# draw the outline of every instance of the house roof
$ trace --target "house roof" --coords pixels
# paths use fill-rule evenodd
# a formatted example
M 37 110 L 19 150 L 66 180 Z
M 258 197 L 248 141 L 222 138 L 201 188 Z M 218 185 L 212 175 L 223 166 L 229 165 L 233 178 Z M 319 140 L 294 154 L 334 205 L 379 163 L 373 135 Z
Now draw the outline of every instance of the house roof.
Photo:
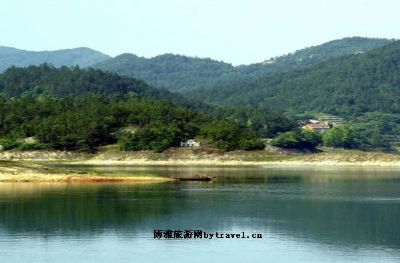
M 318 123 L 312 123 L 308 124 L 302 127 L 305 129 L 329 129 L 330 127 L 329 125 Z
M 185 141 L 183 142 L 198 142 L 194 139 L 189 139 Z
M 313 124 L 320 123 L 320 121 L 319 120 L 311 119 L 308 121 Z

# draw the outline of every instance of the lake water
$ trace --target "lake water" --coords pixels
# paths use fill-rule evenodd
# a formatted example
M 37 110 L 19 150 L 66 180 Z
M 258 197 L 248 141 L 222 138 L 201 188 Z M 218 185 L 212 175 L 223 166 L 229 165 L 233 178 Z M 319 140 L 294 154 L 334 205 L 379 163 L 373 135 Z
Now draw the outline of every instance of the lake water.
M 400 174 L 395 170 L 341 169 L 337 168 L 325 169 L 257 167 L 104 167 L 96 168 L 111 173 L 124 171 L 126 173 L 149 172 L 163 176 L 189 176 L 200 172 L 218 177 L 212 182 L 193 182 L 150 184 L 96 184 L 74 185 L 52 184 L 0 184 L 0 262 L 86 262 L 208 262 L 400 262 Z M 201 230 L 207 233 L 245 233 L 245 238 L 181 239 L 154 239 L 154 230 Z M 252 234 L 262 234 L 262 238 L 252 238 Z

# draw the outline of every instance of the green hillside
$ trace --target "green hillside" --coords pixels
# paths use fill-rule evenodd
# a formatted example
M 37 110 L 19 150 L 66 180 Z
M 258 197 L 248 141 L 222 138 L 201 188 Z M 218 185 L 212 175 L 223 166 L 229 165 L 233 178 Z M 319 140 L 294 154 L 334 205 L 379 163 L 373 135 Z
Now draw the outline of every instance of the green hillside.
M 122 150 L 150 150 L 161 151 L 172 146 L 178 146 L 182 140 L 199 137 L 209 140 L 215 147 L 227 150 L 241 149 L 248 150 L 264 148 L 264 143 L 257 138 L 259 132 L 272 133 L 290 128 L 290 125 L 280 127 L 279 123 L 289 122 L 284 118 L 275 118 L 273 114 L 263 111 L 253 113 L 246 118 L 234 116 L 241 115 L 241 111 L 230 112 L 198 103 L 197 109 L 191 102 L 178 95 L 165 90 L 152 88 L 143 81 L 93 69 L 84 69 L 63 67 L 57 68 L 44 64 L 40 66 L 31 66 L 24 68 L 11 67 L 0 75 L 0 145 L 1 151 L 18 147 L 23 150 L 32 150 L 46 148 L 69 150 L 94 151 L 98 146 L 118 142 Z M 245 125 L 256 113 L 260 119 L 259 125 Z M 31 143 L 24 142 L 23 138 L 34 137 L 39 142 Z
M 107 95 L 132 93 L 140 97 L 157 98 L 163 98 L 167 99 L 175 97 L 169 91 L 152 88 L 143 81 L 127 77 L 122 77 L 116 74 L 108 73 L 93 69 L 83 70 L 78 67 L 71 68 L 67 67 L 56 68 L 47 64 L 43 64 L 39 66 L 31 66 L 24 68 L 11 67 L 0 75 L 0 92 L 5 98 L 19 97 L 23 95 L 32 95 L 36 97 L 42 95 L 57 97 L 69 97 L 90 94 Z
M 259 71 L 244 67 L 236 67 L 217 61 L 173 55 L 158 56 L 150 60 L 127 54 L 120 56 L 117 64 L 120 74 L 103 71 L 99 69 L 61 66 L 57 67 L 46 64 L 22 68 L 10 67 L 0 75 L 0 144 L 2 148 L 40 149 L 47 148 L 93 151 L 99 146 L 118 142 L 122 150 L 150 150 L 161 151 L 172 146 L 178 146 L 180 141 L 191 138 L 205 138 L 215 147 L 226 150 L 242 149 L 247 150 L 264 148 L 264 144 L 259 138 L 275 138 L 272 143 L 281 147 L 313 148 L 319 144 L 336 147 L 375 149 L 397 144 L 397 137 L 400 132 L 399 72 L 400 66 L 400 42 L 389 43 L 385 40 L 352 38 L 337 41 L 300 51 L 285 57 L 276 58 L 271 62 L 254 65 Z M 298 116 L 303 120 L 314 113 L 321 113 L 327 116 L 343 117 L 343 127 L 328 132 L 323 136 L 299 130 Z M 158 83 L 165 88 L 170 84 L 190 98 L 157 87 Z M 127 76 L 132 68 L 143 73 L 138 79 Z M 39 143 L 31 145 L 20 140 L 33 136 Z M 147 85 L 146 78 L 153 78 L 157 72 L 157 82 Z
M 400 42 L 395 42 L 367 52 L 332 59 L 310 68 L 295 70 L 269 77 L 259 78 L 245 82 L 239 82 L 226 86 L 222 86 L 208 90 L 198 90 L 191 93 L 192 97 L 214 103 L 225 105 L 257 105 L 264 108 L 271 108 L 277 110 L 300 112 L 322 112 L 345 116 L 358 116 L 368 112 L 400 113 Z
M 183 91 L 208 86 L 213 82 L 226 75 L 236 72 L 235 68 L 229 64 L 209 59 L 205 59 L 168 54 L 158 56 L 148 59 L 131 54 L 123 54 L 116 57 L 99 63 L 92 66 L 92 67 L 142 79 L 155 87 L 164 88 L 174 91 Z
M 172 91 L 184 92 L 196 89 L 202 89 L 231 84 L 237 82 L 247 81 L 257 77 L 270 75 L 288 71 L 292 69 L 309 67 L 331 58 L 368 51 L 377 47 L 390 43 L 390 40 L 384 39 L 376 39 L 355 37 L 332 41 L 318 46 L 306 48 L 284 56 L 273 58 L 262 63 L 234 67 L 229 64 L 209 59 L 205 59 L 168 54 L 148 59 L 130 54 L 124 54 L 101 62 L 93 65 L 92 67 L 142 79 L 148 83 L 156 87 L 162 87 Z
M 273 73 L 279 73 L 298 68 L 313 66 L 329 59 L 346 55 L 357 54 L 365 52 L 384 45 L 389 44 L 393 40 L 374 38 L 351 37 L 330 41 L 323 44 L 302 49 L 286 55 L 272 58 L 261 63 L 248 66 L 239 67 L 239 70 L 244 73 L 251 73 L 260 76 Z
M 44 63 L 48 63 L 53 65 L 57 67 L 64 66 L 76 66 L 85 67 L 99 62 L 110 58 L 110 57 L 97 51 L 87 48 L 78 48 L 61 50 L 53 51 L 43 51 L 37 52 L 33 51 L 29 51 L 8 47 L 0 47 L 0 72 L 12 66 L 24 67 L 32 65 L 39 65 Z
M 193 98 L 220 105 L 234 107 L 240 107 L 249 106 L 267 110 L 282 111 L 292 115 L 314 116 L 319 113 L 326 116 L 333 115 L 344 118 L 347 125 L 352 127 L 339 129 L 323 137 L 332 136 L 323 143 L 329 146 L 354 148 L 354 145 L 368 145 L 374 147 L 388 147 L 388 145 L 397 145 L 400 131 L 400 40 L 366 52 L 331 59 L 314 66 L 264 77 L 260 77 L 207 89 L 200 89 L 187 94 Z M 352 136 L 348 134 L 356 134 L 357 139 L 344 143 L 331 143 L 331 139 L 336 136 L 344 138 Z

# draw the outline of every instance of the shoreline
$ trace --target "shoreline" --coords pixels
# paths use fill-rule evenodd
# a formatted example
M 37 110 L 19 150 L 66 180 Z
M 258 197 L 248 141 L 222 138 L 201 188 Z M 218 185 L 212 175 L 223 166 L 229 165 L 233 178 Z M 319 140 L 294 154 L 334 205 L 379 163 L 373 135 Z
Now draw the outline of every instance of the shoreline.
M 23 163 L 28 164 L 28 170 L 24 172 L 44 173 L 48 172 L 42 164 L 51 163 L 57 164 L 95 166 L 263 166 L 275 168 L 296 167 L 390 167 L 396 168 L 400 167 L 400 154 L 379 152 L 367 152 L 356 150 L 350 150 L 326 148 L 322 148 L 317 152 L 312 153 L 308 152 L 291 151 L 286 149 L 274 148 L 272 147 L 267 150 L 246 152 L 244 151 L 222 152 L 207 152 L 201 149 L 173 148 L 161 153 L 157 153 L 149 151 L 126 152 L 118 150 L 115 146 L 111 145 L 99 149 L 98 153 L 92 154 L 87 154 L 75 152 L 55 151 L 6 151 L 0 152 L 0 176 L 4 168 L 1 163 L 11 162 L 15 164 L 19 163 L 20 168 L 24 166 Z M 74 171 L 69 171 L 70 179 L 63 178 L 57 180 L 72 181 L 82 181 L 82 175 L 78 173 L 73 175 Z M 116 178 L 114 177 L 109 180 L 120 181 L 124 181 L 129 180 L 126 178 Z M 97 174 L 93 174 L 93 181 L 100 180 Z M 41 169 L 31 169 L 33 164 L 37 164 Z M 137 180 L 143 180 L 144 177 L 128 179 L 134 181 Z M 84 177 L 88 178 L 89 174 Z
M 17 152 L 18 158 L 0 159 L 0 183 L 61 183 L 65 184 L 110 183 L 156 183 L 175 182 L 173 178 L 162 177 L 147 173 L 127 174 L 115 174 L 99 173 L 93 170 L 84 172 L 75 169 L 73 165 L 93 166 L 188 166 L 217 166 L 226 167 L 255 166 L 263 166 L 267 169 L 293 169 L 297 168 L 314 169 L 352 168 L 379 169 L 400 169 L 400 155 L 379 152 L 341 151 L 335 150 L 317 153 L 305 154 L 273 154 L 262 152 L 231 152 L 227 154 L 209 155 L 156 154 L 147 152 L 134 153 L 104 151 L 94 155 L 75 155 L 71 153 L 60 155 L 53 152 L 50 156 L 47 152 L 31 152 L 25 153 Z M 50 164 L 61 164 L 54 166 Z
M 273 162 L 267 161 L 263 162 L 255 161 L 210 161 L 206 160 L 194 161 L 164 161 L 142 160 L 120 161 L 106 161 L 108 160 L 96 161 L 90 160 L 88 161 L 79 161 L 67 162 L 66 164 L 78 165 L 109 166 L 107 165 L 116 166 L 189 166 L 261 166 L 288 167 L 286 166 L 295 167 L 295 166 L 302 167 L 308 166 L 311 167 L 333 167 L 337 166 L 346 167 L 400 167 L 400 161 L 392 162 L 375 162 L 371 161 L 357 162 L 344 162 L 328 161 L 330 160 L 319 162 L 291 161 L 285 161 Z
M 63 168 L 57 170 L 53 170 L 45 165 L 37 162 L 28 163 L 21 161 L 9 161 L 7 167 L 1 164 L 5 162 L 0 160 L 0 184 L 7 183 L 58 183 L 67 185 L 70 184 L 104 184 L 111 183 L 134 184 L 146 184 L 175 182 L 176 178 L 162 177 L 150 174 L 144 174 L 140 173 L 131 175 L 117 174 L 119 175 L 101 174 L 93 172 L 84 172 L 84 173 Z M 126 166 L 130 165 L 143 166 L 206 166 L 234 167 L 247 166 L 266 166 L 265 169 L 303 169 L 318 170 L 347 169 L 351 168 L 358 169 L 398 169 L 400 166 L 400 162 L 388 162 L 384 163 L 368 162 L 361 162 L 355 163 L 351 162 L 318 162 L 283 161 L 277 162 L 239 162 L 235 161 L 227 162 L 181 162 L 162 161 L 160 162 L 148 161 L 142 162 L 122 161 L 82 161 L 78 162 L 70 161 L 62 163 L 69 165 L 87 165 L 90 169 L 90 166 Z
M 34 174 L 27 173 L 23 173 L 16 175 L 4 175 L 0 173 L 0 183 L 66 183 L 64 184 L 75 183 L 81 184 L 88 183 L 157 183 L 172 182 L 176 180 L 169 178 L 156 177 L 152 178 L 138 177 L 123 177 L 101 176 L 93 176 L 65 175 L 43 174 L 34 173 Z
M 28 164 L 21 161 L 0 161 L 0 183 L 79 183 L 159 183 L 176 181 L 173 179 L 164 177 L 154 176 L 147 174 L 139 174 L 131 176 L 124 176 L 100 175 L 93 172 L 84 173 L 65 169 L 52 169 L 42 165 L 30 163 Z

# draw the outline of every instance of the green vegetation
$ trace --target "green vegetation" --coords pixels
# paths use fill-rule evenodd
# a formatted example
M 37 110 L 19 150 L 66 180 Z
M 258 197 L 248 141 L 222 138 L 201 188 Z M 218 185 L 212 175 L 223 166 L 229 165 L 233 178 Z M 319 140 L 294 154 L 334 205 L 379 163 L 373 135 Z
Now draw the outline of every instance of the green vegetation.
M 227 107 L 220 109 L 217 115 L 221 117 L 226 117 L 231 120 L 237 122 L 246 127 L 252 131 L 258 136 L 262 138 L 272 138 L 278 133 L 296 129 L 298 125 L 293 117 L 291 118 L 279 112 L 274 111 L 270 110 L 266 110 L 259 107 Z
M 256 110 L 241 109 L 229 110 L 207 107 L 202 108 L 204 112 L 209 110 L 210 114 L 200 113 L 185 106 L 188 101 L 167 91 L 154 89 L 142 81 L 96 70 L 84 70 L 64 67 L 57 69 L 46 64 L 24 68 L 10 68 L 0 76 L 0 138 L 5 138 L 1 144 L 4 149 L 19 148 L 23 150 L 50 148 L 91 152 L 96 150 L 98 146 L 119 142 L 120 148 L 124 150 L 147 150 L 162 151 L 169 147 L 179 145 L 180 141 L 201 136 L 212 141 L 215 147 L 227 150 L 242 149 L 246 150 L 261 149 L 264 145 L 257 136 L 272 135 L 278 131 L 283 131 L 292 127 L 289 119 L 280 119 L 278 114 Z M 38 143 L 21 143 L 21 138 L 35 137 Z M 135 127 L 133 132 L 125 132 L 125 127 Z M 282 128 L 278 122 L 283 122 Z M 176 101 L 175 105 L 169 101 Z
M 265 109 L 281 110 L 298 113 L 309 112 L 324 112 L 352 119 L 371 112 L 379 112 L 396 114 L 400 112 L 400 98 L 398 94 L 398 88 L 400 84 L 399 72 L 400 40 L 368 52 L 341 57 L 328 60 L 316 66 L 296 70 L 272 76 L 261 77 L 256 79 L 222 85 L 210 90 L 200 90 L 191 94 L 195 98 L 218 104 L 229 106 L 235 105 L 250 106 L 258 106 Z
M 343 126 L 341 127 L 337 127 L 327 131 L 324 135 L 323 137 L 324 145 L 331 147 L 352 148 L 356 148 L 358 144 L 357 142 L 356 135 L 353 129 L 347 126 Z
M 275 138 L 271 142 L 272 145 L 285 148 L 308 149 L 314 149 L 322 142 L 322 138 L 321 134 L 316 132 L 305 130 L 297 130 L 281 133 Z
M 17 148 L 21 145 L 21 142 L 15 141 L 17 140 L 9 139 L 1 139 L 0 141 L 0 145 L 1 145 L 3 150 L 9 150 Z
M 20 150 L 24 151 L 35 150 L 39 150 L 49 148 L 49 145 L 41 143 L 35 142 L 22 142 L 18 140 L 12 139 L 1 139 L 0 141 L 0 145 L 1 145 L 3 150 L 19 149 Z
M 164 125 L 166 126 L 154 126 L 142 128 L 133 134 L 128 134 L 121 137 L 118 143 L 120 146 L 121 150 L 153 150 L 157 152 L 160 152 L 172 146 L 178 146 L 183 138 L 188 138 L 190 132 L 185 135 L 184 130 L 177 127 Z
M 105 60 L 110 58 L 110 57 L 97 51 L 87 48 L 78 48 L 61 50 L 53 51 L 46 51 L 38 52 L 22 50 L 14 48 L 8 47 L 0 47 L 0 71 L 3 71 L 12 66 L 16 66 L 23 67 L 33 65 L 39 65 L 45 63 L 49 63 L 53 65 L 58 67 L 65 66 L 75 66 L 86 67 L 91 65 Z
M 319 146 L 324 146 L 337 148 L 354 149 L 362 149 L 366 150 L 377 149 L 386 149 L 390 148 L 390 144 L 386 142 L 380 131 L 371 127 L 371 123 L 366 124 L 352 125 L 343 125 L 335 127 L 322 134 L 306 130 L 296 130 L 278 134 L 271 142 L 271 145 L 286 148 L 305 149 L 313 149 Z
M 380 46 L 390 43 L 390 40 L 384 39 L 376 39 L 355 37 L 353 38 L 346 38 L 329 42 L 321 45 L 300 50 L 294 53 L 272 59 L 267 62 L 235 67 L 226 63 L 209 59 L 203 59 L 178 55 L 168 54 L 158 56 L 148 59 L 130 54 L 123 54 L 114 58 L 93 65 L 92 67 L 132 77 L 137 77 L 156 87 L 163 88 L 173 91 L 184 92 L 199 89 L 199 96 L 204 89 L 215 87 L 217 91 L 220 86 L 236 85 L 243 89 L 244 93 L 248 91 L 245 83 L 251 80 L 284 72 L 294 69 L 310 67 L 332 58 L 367 51 Z M 234 95 L 225 90 L 229 96 Z M 208 93 L 207 99 L 213 93 Z
M 172 94 L 166 91 L 150 88 L 145 82 L 131 78 L 123 77 L 93 69 L 87 70 L 82 70 L 77 67 L 72 68 L 64 67 L 57 69 L 47 63 L 39 66 L 31 66 L 27 68 L 20 68 L 12 67 L 6 70 L 0 77 L 0 92 L 6 99 L 22 97 L 30 95 L 34 97 L 44 96 L 59 97 L 63 98 L 81 96 L 87 94 L 112 95 L 113 94 L 125 94 L 129 93 L 139 97 L 160 98 L 173 98 Z
M 202 135 L 206 138 L 210 138 L 213 145 L 217 148 L 228 150 L 240 149 L 247 150 L 255 150 L 262 149 L 266 146 L 262 141 L 257 138 L 256 134 L 249 131 L 235 122 L 225 121 L 219 121 L 210 123 L 205 126 L 202 131 Z
M 400 99 L 399 95 L 400 79 L 400 41 L 395 41 L 384 46 L 373 49 L 367 52 L 334 58 L 323 62 L 318 65 L 294 70 L 283 73 L 222 85 L 212 89 L 193 91 L 190 95 L 194 98 L 230 107 L 236 105 L 257 107 L 265 110 L 284 111 L 288 115 L 295 116 L 299 114 L 320 113 L 328 113 L 344 118 L 351 126 L 352 133 L 356 137 L 353 142 L 333 143 L 328 139 L 327 144 L 340 147 L 368 149 L 389 148 L 400 144 L 400 131 L 399 127 Z
M 341 148 L 354 149 L 364 149 L 389 148 L 390 144 L 386 142 L 380 130 L 373 127 L 370 127 L 372 123 L 367 123 L 369 124 L 364 125 L 342 126 L 336 127 L 326 132 L 323 137 L 323 141 L 325 146 Z
M 135 125 L 142 128 L 137 133 L 144 135 L 147 127 L 173 125 L 182 137 L 188 138 L 193 136 L 199 131 L 201 126 L 205 121 L 204 117 L 189 110 L 175 106 L 167 102 L 140 99 L 132 95 L 116 95 L 108 98 L 102 95 L 87 95 L 74 98 L 54 98 L 42 96 L 35 98 L 31 96 L 25 96 L 18 99 L 7 100 L 2 104 L 3 108 L 1 119 L 0 133 L 2 137 L 13 138 L 22 138 L 34 136 L 40 141 L 56 149 L 91 151 L 98 146 L 115 142 L 116 139 L 114 135 L 120 129 L 129 125 Z M 170 129 L 164 128 L 159 132 L 169 134 Z M 150 136 L 149 140 L 157 139 Z M 180 140 L 177 136 L 175 140 Z
M 272 145 L 289 148 L 307 148 L 312 149 L 321 144 L 334 147 L 368 149 L 385 149 L 398 145 L 400 141 L 400 102 L 397 89 L 400 85 L 399 70 L 400 43 L 380 39 L 346 38 L 277 58 L 266 63 L 235 67 L 224 63 L 211 60 L 171 55 L 165 55 L 149 59 L 126 54 L 97 66 L 123 74 L 142 77 L 154 85 L 180 91 L 202 88 L 189 94 L 195 99 L 190 100 L 166 90 L 153 88 L 143 81 L 99 70 L 62 67 L 58 69 L 47 64 L 22 68 L 11 67 L 0 75 L 0 135 L 2 148 L 28 150 L 48 148 L 93 152 L 100 146 L 118 142 L 121 150 L 151 150 L 160 152 L 190 138 L 203 138 L 209 140 L 214 147 L 230 151 L 235 149 L 252 150 L 264 148 L 264 142 L 259 138 L 274 138 Z M 316 112 L 322 112 L 343 117 L 351 125 L 332 129 L 323 136 L 298 129 L 299 120 Z M 23 138 L 33 137 L 39 141 L 35 143 L 23 143 Z M 197 99 L 212 102 L 212 106 L 198 101 Z M 133 131 L 127 131 L 126 127 L 134 127 Z
M 209 59 L 203 59 L 178 55 L 168 54 L 158 56 L 148 59 L 131 54 L 123 54 L 116 57 L 99 63 L 92 66 L 92 67 L 132 77 L 137 77 L 144 80 L 155 87 L 164 88 L 173 91 L 181 91 L 208 86 L 226 74 L 235 74 L 235 68 L 229 64 Z
M 41 150 L 44 149 L 49 148 L 49 145 L 41 143 L 33 142 L 32 143 L 24 142 L 25 143 L 21 143 L 18 148 L 23 151 Z

